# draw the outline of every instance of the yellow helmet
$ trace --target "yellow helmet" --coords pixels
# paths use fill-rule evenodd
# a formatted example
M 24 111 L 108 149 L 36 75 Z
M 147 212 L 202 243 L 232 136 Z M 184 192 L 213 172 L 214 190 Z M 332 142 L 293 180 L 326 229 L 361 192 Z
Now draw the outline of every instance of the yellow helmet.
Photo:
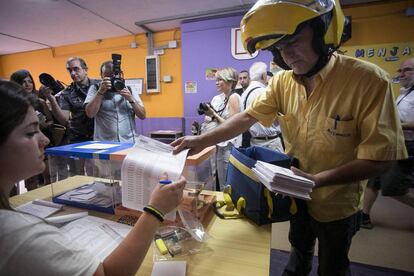
M 324 41 L 326 45 L 331 45 L 334 49 L 340 45 L 343 33 L 345 22 L 345 18 L 343 13 L 339 4 L 339 0 L 259 0 L 243 17 L 241 23 L 241 37 L 245 48 L 249 53 L 253 53 L 257 50 L 261 49 L 265 49 L 275 44 L 286 36 L 293 35 L 300 24 L 317 17 L 328 15 L 330 20 L 324 20 L 326 24 L 325 28 Z

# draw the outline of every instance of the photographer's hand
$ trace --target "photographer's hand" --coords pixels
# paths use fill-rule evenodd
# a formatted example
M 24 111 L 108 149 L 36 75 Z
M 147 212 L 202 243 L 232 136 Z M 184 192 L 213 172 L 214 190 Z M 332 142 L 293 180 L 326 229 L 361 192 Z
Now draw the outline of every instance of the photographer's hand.
M 146 115 L 145 109 L 143 105 L 139 104 L 132 94 L 130 90 L 126 87 L 120 91 L 119 92 L 131 105 L 133 109 L 136 116 L 141 119 L 145 119 Z
M 53 121 L 53 116 L 62 126 L 67 126 L 69 119 L 70 111 L 66 110 L 62 110 L 56 98 L 53 94 L 53 91 L 49 87 L 42 85 L 39 90 L 39 95 L 42 95 L 49 101 L 51 109 L 51 113 L 49 117 L 49 121 Z M 48 103 L 47 105 L 46 103 L 47 109 L 49 109 Z
M 208 109 L 208 110 L 204 113 L 208 116 L 212 118 L 212 120 L 216 120 L 219 123 L 223 123 L 225 121 L 213 108 L 209 105 L 207 105 Z
M 134 101 L 134 97 L 133 96 L 129 90 L 129 89 L 125 87 L 125 88 L 119 91 L 120 95 L 121 95 L 125 98 L 130 102 Z
M 108 77 L 104 77 L 101 83 L 97 92 L 98 94 L 102 95 L 106 93 L 107 91 L 111 90 L 112 86 L 111 83 L 111 79 Z
M 211 107 L 210 104 L 207 104 L 207 108 L 209 108 L 205 111 L 205 115 L 210 116 L 208 117 L 214 118 L 214 117 L 216 113 Z
M 39 96 L 42 96 L 42 94 L 44 98 L 50 100 L 51 97 L 54 97 L 52 93 L 53 92 L 49 87 L 42 85 L 41 85 L 39 89 Z
M 88 92 L 88 95 L 92 89 L 93 93 L 96 93 L 93 98 L 85 105 L 85 109 L 86 115 L 90 118 L 94 118 L 98 112 L 100 108 L 106 92 L 111 90 L 112 86 L 111 85 L 111 81 L 110 77 L 103 77 L 102 82 L 101 82 L 97 91 L 95 86 L 91 86 Z

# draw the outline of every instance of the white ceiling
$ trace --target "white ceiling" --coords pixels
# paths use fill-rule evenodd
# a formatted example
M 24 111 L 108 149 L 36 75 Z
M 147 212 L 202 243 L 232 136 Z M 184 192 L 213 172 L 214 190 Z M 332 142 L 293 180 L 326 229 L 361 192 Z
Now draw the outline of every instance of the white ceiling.
M 190 18 L 195 15 L 201 17 L 211 13 L 224 14 L 244 11 L 253 4 L 256 0 L 0 0 L 0 55 L 29 51 L 72 44 L 100 39 L 137 34 L 147 32 L 142 28 L 137 26 L 136 22 L 150 21 L 158 23 L 145 23 L 144 26 L 154 32 L 169 29 L 179 28 L 183 18 Z M 340 0 L 343 5 L 371 2 L 376 0 Z M 160 20 L 178 16 L 182 14 L 181 19 L 161 21 Z

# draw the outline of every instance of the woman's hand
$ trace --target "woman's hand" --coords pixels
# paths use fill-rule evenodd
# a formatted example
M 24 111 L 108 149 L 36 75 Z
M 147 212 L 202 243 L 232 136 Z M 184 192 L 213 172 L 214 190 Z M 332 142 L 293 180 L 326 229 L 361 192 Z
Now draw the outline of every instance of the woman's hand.
M 179 180 L 170 184 L 158 184 L 152 193 L 150 199 L 149 204 L 157 209 L 165 215 L 166 214 L 171 211 L 175 208 L 181 203 L 183 194 L 183 190 L 186 184 L 186 179 L 181 176 Z M 164 180 L 168 179 L 168 174 L 164 173 L 160 180 Z
M 216 113 L 210 105 L 211 104 L 207 104 L 207 108 L 209 108 L 205 111 L 205 115 L 210 117 L 213 118 L 217 115 Z

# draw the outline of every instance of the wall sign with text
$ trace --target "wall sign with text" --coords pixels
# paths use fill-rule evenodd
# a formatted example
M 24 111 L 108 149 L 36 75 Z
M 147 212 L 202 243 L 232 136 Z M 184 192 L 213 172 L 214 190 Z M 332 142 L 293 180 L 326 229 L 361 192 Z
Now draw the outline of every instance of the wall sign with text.
M 257 51 L 251 55 L 250 55 L 244 47 L 241 38 L 241 32 L 240 28 L 232 28 L 231 31 L 231 53 L 233 57 L 234 58 L 240 60 L 252 59 L 256 57 L 258 55 L 258 51 Z
M 413 55 L 414 42 L 408 42 L 406 43 L 398 43 L 382 44 L 363 46 L 342 47 L 341 50 L 346 50 L 345 54 L 359 58 L 376 63 L 377 61 L 392 62 L 396 61 L 405 60 Z
M 129 87 L 135 92 L 136 92 L 140 95 L 142 94 L 143 86 L 143 78 L 132 78 L 128 79 L 125 79 L 125 85 Z
M 381 44 L 358 46 L 344 46 L 340 48 L 340 51 L 344 52 L 345 55 L 355 57 L 375 64 L 389 73 L 395 84 L 393 85 L 394 93 L 396 93 L 399 91 L 398 78 L 397 71 L 403 61 L 409 58 L 414 57 L 413 48 L 414 50 L 414 42 L 405 42 L 403 43 L 397 43 Z

